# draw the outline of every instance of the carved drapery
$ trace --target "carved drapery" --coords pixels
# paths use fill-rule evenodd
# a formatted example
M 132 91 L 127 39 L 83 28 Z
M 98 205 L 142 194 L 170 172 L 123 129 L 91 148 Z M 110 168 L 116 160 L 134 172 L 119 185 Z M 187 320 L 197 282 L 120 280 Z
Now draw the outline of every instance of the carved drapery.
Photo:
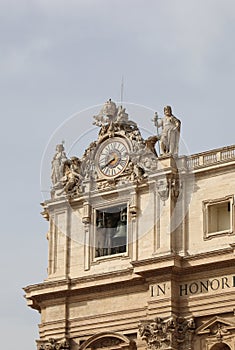
M 147 349 L 152 350 L 160 349 L 185 350 L 191 349 L 192 344 L 192 340 L 195 328 L 195 325 L 193 319 L 188 320 L 181 317 L 173 317 L 167 320 L 163 320 L 162 318 L 157 318 L 153 320 L 141 321 L 139 325 L 139 332 L 142 339 L 146 341 Z

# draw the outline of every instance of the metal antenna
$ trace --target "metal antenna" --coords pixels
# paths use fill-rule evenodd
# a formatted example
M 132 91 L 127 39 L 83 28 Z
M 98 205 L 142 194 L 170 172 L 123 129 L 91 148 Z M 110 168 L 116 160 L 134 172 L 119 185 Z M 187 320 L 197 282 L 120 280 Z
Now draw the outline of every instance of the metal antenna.
M 124 78 L 122 75 L 121 86 L 121 104 L 122 106 L 123 98 L 124 84 Z

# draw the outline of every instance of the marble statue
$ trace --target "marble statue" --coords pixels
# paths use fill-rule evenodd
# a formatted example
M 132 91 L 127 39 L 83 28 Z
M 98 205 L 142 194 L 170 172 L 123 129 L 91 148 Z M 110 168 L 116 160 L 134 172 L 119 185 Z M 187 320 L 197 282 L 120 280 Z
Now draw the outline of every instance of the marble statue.
M 67 159 L 63 144 L 58 144 L 56 147 L 56 152 L 53 158 L 52 163 L 52 169 L 51 178 L 53 186 L 54 186 L 60 181 L 64 174 L 64 165 Z
M 68 193 L 72 191 L 76 188 L 78 189 L 80 184 L 82 180 L 82 176 L 80 175 L 80 171 L 81 163 L 80 159 L 76 157 L 71 157 L 71 161 L 67 160 L 64 167 L 64 175 L 61 180 L 63 184 L 63 188 L 61 192 L 57 194 L 60 194 L 64 192 Z
M 170 106 L 166 106 L 165 108 L 164 106 L 164 117 L 162 118 L 158 118 L 158 116 L 156 112 L 154 118 L 154 123 L 157 128 L 160 127 L 161 129 L 160 140 L 160 144 L 161 154 L 164 155 L 177 155 L 178 153 L 180 130 L 181 123 L 179 119 L 178 119 L 172 114 L 172 110 Z

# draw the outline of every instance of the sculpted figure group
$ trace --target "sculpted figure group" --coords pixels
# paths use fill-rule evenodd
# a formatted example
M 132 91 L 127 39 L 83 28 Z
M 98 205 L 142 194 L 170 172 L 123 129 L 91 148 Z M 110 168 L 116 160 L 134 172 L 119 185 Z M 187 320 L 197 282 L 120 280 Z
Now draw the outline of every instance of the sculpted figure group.
M 59 195 L 65 192 L 67 193 L 71 191 L 76 185 L 78 188 L 83 176 L 80 175 L 81 163 L 80 159 L 76 157 L 71 157 L 71 159 L 68 159 L 65 152 L 63 144 L 58 144 L 56 147 L 56 152 L 53 158 L 52 163 L 52 170 L 51 177 L 53 188 L 54 190 L 58 190 L 58 195 Z
M 128 119 L 128 115 L 122 106 L 117 108 L 113 101 L 108 100 L 98 115 L 94 117 L 94 124 L 101 128 L 97 141 L 92 142 L 85 152 L 82 158 L 72 157 L 68 159 L 65 152 L 63 144 L 57 144 L 55 154 L 52 160 L 52 169 L 51 178 L 53 187 L 52 194 L 60 195 L 64 193 L 69 194 L 78 193 L 82 191 L 83 180 L 87 180 L 92 176 L 95 180 L 97 175 L 95 171 L 95 155 L 98 144 L 108 137 L 118 135 L 127 137 L 132 144 L 132 152 L 129 153 L 130 161 L 122 175 L 123 178 L 126 175 L 127 180 L 141 182 L 148 174 L 156 169 L 159 156 L 177 156 L 178 154 L 181 121 L 172 114 L 172 110 L 170 106 L 164 107 L 164 115 L 161 119 L 156 112 L 153 120 L 154 124 L 157 128 L 157 135 L 151 136 L 148 139 L 144 140 L 136 123 Z M 159 141 L 160 154 L 158 155 L 155 145 Z M 100 182 L 97 186 L 102 186 Z

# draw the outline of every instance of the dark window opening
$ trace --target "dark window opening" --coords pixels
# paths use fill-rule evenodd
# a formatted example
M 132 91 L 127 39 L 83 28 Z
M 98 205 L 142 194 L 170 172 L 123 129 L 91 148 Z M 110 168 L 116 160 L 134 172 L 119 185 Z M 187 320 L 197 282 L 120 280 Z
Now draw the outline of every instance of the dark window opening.
M 96 221 L 95 244 L 95 257 L 98 257 L 110 255 L 122 253 L 126 253 L 127 241 L 127 206 L 123 205 L 104 209 L 100 210 L 96 210 Z
M 222 203 L 214 204 L 208 206 L 208 233 L 219 232 L 223 231 L 230 230 L 230 221 L 231 223 L 230 214 L 230 202 L 224 202 Z

